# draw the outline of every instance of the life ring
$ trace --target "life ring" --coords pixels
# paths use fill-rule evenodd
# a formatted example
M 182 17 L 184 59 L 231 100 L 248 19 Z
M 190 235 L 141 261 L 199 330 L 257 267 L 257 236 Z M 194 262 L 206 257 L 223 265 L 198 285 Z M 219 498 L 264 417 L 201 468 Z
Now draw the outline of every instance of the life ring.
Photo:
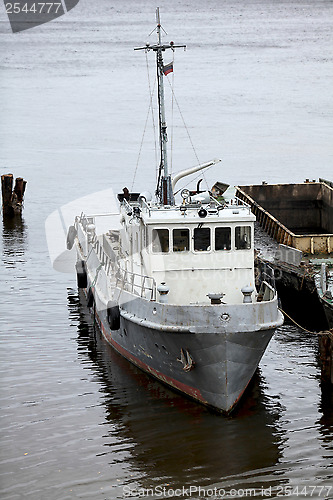
M 112 331 L 119 330 L 120 328 L 120 311 L 119 306 L 116 302 L 112 301 L 110 301 L 107 306 L 107 320 Z
M 84 261 L 80 260 L 81 261 L 77 261 L 76 266 L 77 280 L 77 284 L 78 288 L 87 288 L 87 275 Z
M 74 226 L 70 226 L 68 230 L 67 237 L 67 249 L 70 250 L 71 250 L 74 244 L 75 237 L 77 236 L 77 231 L 75 227 Z
M 94 302 L 94 295 L 91 287 L 90 287 L 87 294 L 87 307 L 89 308 L 93 306 Z

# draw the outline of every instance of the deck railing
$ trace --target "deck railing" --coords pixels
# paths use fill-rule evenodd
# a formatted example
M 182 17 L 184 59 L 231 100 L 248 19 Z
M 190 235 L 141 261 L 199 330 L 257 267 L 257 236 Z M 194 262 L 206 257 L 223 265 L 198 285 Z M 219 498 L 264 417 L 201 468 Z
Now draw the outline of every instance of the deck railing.
M 129 271 L 124 269 L 118 268 L 116 275 L 116 286 L 121 286 L 125 290 L 144 298 L 146 298 L 152 301 L 156 300 L 156 283 L 154 278 L 136 273 Z

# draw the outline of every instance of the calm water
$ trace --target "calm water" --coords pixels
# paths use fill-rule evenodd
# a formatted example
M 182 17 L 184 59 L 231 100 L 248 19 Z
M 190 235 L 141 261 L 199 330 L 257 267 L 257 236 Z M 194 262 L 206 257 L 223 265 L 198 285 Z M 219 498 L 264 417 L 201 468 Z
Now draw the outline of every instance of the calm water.
M 142 488 L 156 488 L 153 496 L 161 499 L 160 488 L 164 487 L 168 498 L 176 488 L 192 487 L 192 498 L 202 497 L 193 488 L 206 488 L 207 495 L 216 488 L 230 497 L 250 496 L 250 488 L 256 488 L 258 498 L 292 497 L 333 498 L 333 411 L 332 392 L 321 389 L 316 337 L 287 325 L 279 329 L 270 344 L 252 384 L 236 413 L 229 418 L 218 416 L 172 392 L 146 376 L 110 350 L 102 340 L 77 293 L 74 275 L 54 273 L 50 264 L 44 228 L 45 220 L 54 209 L 76 198 L 112 186 L 117 190 L 132 183 L 148 107 L 146 59 L 131 48 L 145 43 L 154 23 L 155 2 L 83 1 L 65 17 L 36 29 L 12 35 L 1 4 L 0 9 L 1 64 L 0 91 L 1 114 L 0 137 L 1 173 L 11 172 L 28 180 L 24 217 L 15 224 L 2 224 L 1 251 L 1 435 L 0 499 L 60 500 L 79 498 L 91 500 L 123 498 L 131 492 L 137 499 Z M 296 181 L 321 177 L 332 178 L 332 40 L 333 4 L 329 1 L 271 1 L 179 2 L 160 2 L 163 23 L 169 34 L 167 40 L 188 44 L 187 52 L 177 51 L 175 66 L 175 91 L 200 161 L 222 156 L 223 162 L 205 175 L 209 185 L 218 180 L 230 183 Z M 198 162 L 174 112 L 173 169 L 177 171 Z M 151 146 L 151 130 L 147 133 L 136 178 L 137 189 L 154 185 L 154 152 Z

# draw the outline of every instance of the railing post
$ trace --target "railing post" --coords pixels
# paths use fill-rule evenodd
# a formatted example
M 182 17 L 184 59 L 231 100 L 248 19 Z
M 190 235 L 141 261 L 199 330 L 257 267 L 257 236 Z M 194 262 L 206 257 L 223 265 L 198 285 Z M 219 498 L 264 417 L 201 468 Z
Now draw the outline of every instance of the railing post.
M 142 297 L 144 296 L 145 282 L 146 277 L 144 275 L 143 277 L 141 289 L 141 297 Z

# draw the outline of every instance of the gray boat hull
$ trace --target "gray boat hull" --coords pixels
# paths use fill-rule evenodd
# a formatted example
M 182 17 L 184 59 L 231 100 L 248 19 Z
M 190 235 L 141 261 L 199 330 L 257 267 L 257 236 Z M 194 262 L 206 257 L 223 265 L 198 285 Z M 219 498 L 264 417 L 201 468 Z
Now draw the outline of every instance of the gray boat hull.
M 191 331 L 190 327 L 183 326 L 183 331 L 169 330 L 173 326 L 169 324 L 159 330 L 154 323 L 127 313 L 124 303 L 121 309 L 120 326 L 119 330 L 111 331 L 107 319 L 106 311 L 95 309 L 96 317 L 104 337 L 119 353 L 140 368 L 164 383 L 203 404 L 225 413 L 231 412 L 243 394 L 257 367 L 274 332 L 274 326 L 260 330 L 238 331 L 223 327 L 218 330 L 214 327 L 214 319 L 206 331 Z M 182 353 L 188 353 L 192 362 L 189 370 L 182 358 Z M 140 304 L 132 302 L 136 307 Z
M 203 404 L 222 412 L 231 412 L 243 394 L 255 371 L 276 328 L 283 323 L 283 317 L 278 308 L 276 290 L 264 280 L 260 301 L 256 299 L 235 303 L 214 303 L 208 301 L 189 303 L 167 303 L 150 295 L 146 296 L 143 284 L 139 288 L 116 277 L 115 273 L 110 272 L 99 252 L 92 246 L 84 266 L 88 300 L 106 340 L 122 355 L 137 366 L 162 382 Z M 78 249 L 79 261 L 84 257 L 81 252 L 82 244 Z

